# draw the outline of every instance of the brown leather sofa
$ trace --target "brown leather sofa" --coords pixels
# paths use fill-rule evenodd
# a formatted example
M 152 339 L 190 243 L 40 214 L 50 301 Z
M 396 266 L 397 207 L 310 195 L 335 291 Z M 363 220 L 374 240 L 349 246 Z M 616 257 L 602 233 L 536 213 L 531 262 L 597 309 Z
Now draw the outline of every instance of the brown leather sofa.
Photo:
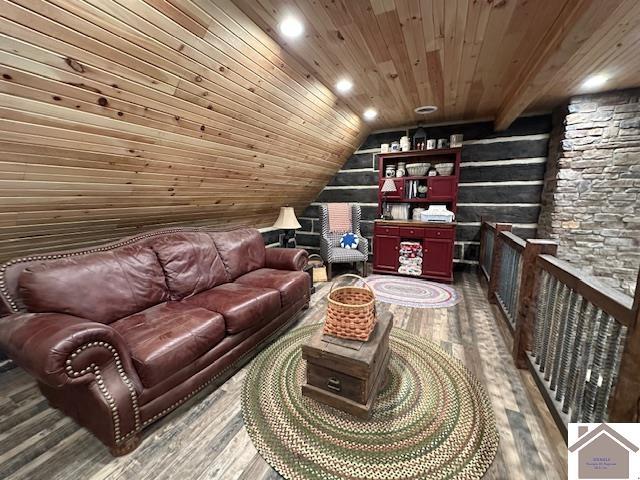
M 222 232 L 195 228 L 182 228 L 146 233 L 96 248 L 20 258 L 0 266 L 0 295 L 6 315 L 0 318 L 0 349 L 35 378 L 41 390 L 51 405 L 61 410 L 95 434 L 116 455 L 127 453 L 138 445 L 142 429 L 184 402 L 205 386 L 235 370 L 271 338 L 292 323 L 296 313 L 309 305 L 309 276 L 301 271 L 307 260 L 307 252 L 297 249 L 265 248 L 261 234 L 256 229 L 242 228 Z

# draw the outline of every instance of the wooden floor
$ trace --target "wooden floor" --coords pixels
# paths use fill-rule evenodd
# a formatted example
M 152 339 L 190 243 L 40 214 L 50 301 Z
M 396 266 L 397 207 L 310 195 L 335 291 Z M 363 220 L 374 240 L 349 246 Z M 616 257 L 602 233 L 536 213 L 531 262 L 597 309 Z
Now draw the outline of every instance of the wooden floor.
M 55 410 L 49 408 L 33 382 L 22 370 L 16 368 L 0 374 L 0 478 L 37 480 L 70 479 L 232 479 L 255 480 L 281 478 L 260 457 L 249 439 L 242 420 L 240 398 L 244 369 L 216 390 L 202 392 L 180 408 L 146 430 L 141 446 L 129 456 L 113 458 L 94 437 Z M 393 311 L 395 326 L 433 340 L 462 361 L 481 379 L 492 400 L 500 436 L 500 446 L 495 460 L 485 479 L 566 479 L 566 447 L 528 373 L 515 369 L 510 357 L 510 335 L 485 298 L 485 294 L 475 273 L 465 272 L 457 275 L 455 286 L 463 293 L 463 301 L 450 309 L 418 309 L 382 304 L 381 308 Z M 305 312 L 297 326 L 322 321 L 329 284 L 322 284 L 313 296 L 311 308 Z

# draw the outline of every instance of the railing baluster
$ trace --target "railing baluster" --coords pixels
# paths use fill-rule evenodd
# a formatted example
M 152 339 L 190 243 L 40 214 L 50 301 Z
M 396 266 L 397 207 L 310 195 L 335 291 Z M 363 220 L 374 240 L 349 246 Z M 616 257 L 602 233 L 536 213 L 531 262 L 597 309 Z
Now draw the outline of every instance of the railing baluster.
M 549 293 L 551 281 L 551 276 L 547 272 L 543 272 L 541 290 L 538 297 L 538 303 L 536 311 L 536 321 L 534 331 L 534 348 L 533 353 L 538 365 L 541 354 L 543 337 L 544 325 L 544 316 L 549 300 Z
M 558 292 L 554 301 L 553 309 L 551 319 L 551 325 L 548 345 L 548 352 L 545 364 L 545 374 L 544 379 L 548 381 L 551 377 L 558 336 L 559 324 L 561 320 L 560 318 L 563 302 L 566 301 L 566 293 L 567 289 L 566 285 L 559 283 L 559 287 Z
M 604 322 L 606 335 L 603 340 L 602 353 L 602 357 L 600 367 L 600 376 L 598 388 L 596 396 L 596 405 L 594 413 L 594 422 L 601 422 L 606 420 L 607 412 L 607 405 L 613 382 L 614 375 L 617 370 L 614 369 L 617 359 L 621 353 L 621 340 L 624 336 L 622 331 L 623 327 L 611 316 L 607 315 Z
M 543 334 L 542 348 L 540 360 L 540 372 L 544 373 L 545 371 L 547 357 L 549 346 L 549 340 L 551 331 L 552 319 L 552 315 L 555 305 L 558 300 L 557 294 L 559 289 L 560 282 L 553 278 L 551 284 L 549 299 L 545 308 Z
M 491 264 L 491 269 L 487 295 L 489 302 L 495 304 L 497 301 L 498 281 L 505 280 L 501 273 L 503 270 L 503 264 L 505 245 L 505 241 L 500 237 L 502 231 L 511 231 L 511 224 L 506 224 L 496 223 L 493 232 L 493 242 Z
M 574 353 L 573 347 L 575 342 L 576 332 L 576 316 L 582 297 L 576 292 L 572 290 L 566 320 L 566 327 L 563 339 L 563 344 L 561 360 L 559 368 L 559 375 L 555 399 L 560 401 L 565 394 L 569 361 Z
M 516 257 L 514 269 L 514 279 L 512 292 L 511 305 L 510 311 L 511 310 L 514 324 L 514 328 L 516 323 L 518 314 L 518 307 L 519 293 L 521 284 L 522 262 L 522 253 L 516 253 Z
M 611 416 L 609 402 L 615 407 L 615 397 L 614 393 L 618 383 L 619 379 L 622 357 L 627 339 L 627 335 L 629 335 L 629 329 L 626 327 L 622 327 L 615 346 L 615 352 L 612 353 L 613 359 L 612 374 L 610 380 L 610 394 L 607 399 L 608 406 L 605 417 L 605 421 L 614 421 L 609 417 Z M 637 408 L 640 408 L 639 404 Z
M 603 345 L 606 334 L 605 320 L 607 315 L 604 311 L 599 310 L 593 333 L 588 364 L 589 370 L 584 387 L 585 391 L 582 408 L 581 422 L 593 422 L 595 409 L 596 397 L 596 392 L 598 387 L 602 361 Z
M 588 310 L 586 316 L 585 331 L 584 340 L 581 351 L 581 355 L 579 359 L 578 368 L 576 379 L 576 390 L 574 403 L 571 407 L 571 422 L 575 422 L 582 421 L 584 404 L 585 388 L 585 384 L 590 375 L 590 362 L 594 331 L 600 311 L 589 302 Z
M 562 408 L 563 413 L 568 413 L 576 397 L 577 391 L 577 382 L 579 363 L 584 348 L 586 329 L 586 325 L 589 308 L 589 302 L 582 298 L 576 322 L 576 329 L 574 341 L 570 352 L 571 356 L 568 371 L 568 384 Z
M 512 306 L 513 294 L 515 287 L 516 263 L 517 252 L 511 247 L 509 247 L 509 253 L 510 257 L 509 266 L 509 279 L 506 302 L 506 307 L 509 314 L 509 320 L 513 327 L 515 325 L 514 310 Z
M 559 369 L 562 353 L 562 348 L 564 344 L 564 339 L 566 328 L 569 305 L 574 292 L 567 287 L 565 287 L 561 301 L 561 309 L 559 317 L 557 340 L 555 342 L 555 346 L 553 364 L 553 369 L 551 377 L 550 390 L 556 390 L 558 381 Z

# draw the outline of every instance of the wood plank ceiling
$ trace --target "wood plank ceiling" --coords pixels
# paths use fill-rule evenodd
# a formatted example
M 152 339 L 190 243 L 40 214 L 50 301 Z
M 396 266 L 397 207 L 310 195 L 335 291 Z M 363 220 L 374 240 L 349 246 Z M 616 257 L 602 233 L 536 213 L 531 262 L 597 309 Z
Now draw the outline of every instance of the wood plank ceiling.
M 200 0 L 85 0 L 0 0 L 0 260 L 32 252 L 87 245 L 159 226 L 245 224 L 259 227 L 272 225 L 280 206 L 287 204 L 302 208 L 308 205 L 358 145 L 368 129 L 344 103 L 229 2 Z
M 345 76 L 353 81 L 355 89 L 344 98 L 356 113 L 373 106 L 380 114 L 373 128 L 383 128 L 411 124 L 423 119 L 412 111 L 419 105 L 433 104 L 441 110 L 427 117 L 429 122 L 495 118 L 497 128 L 505 128 L 524 111 L 546 111 L 571 95 L 583 92 L 581 84 L 589 74 L 604 73 L 612 76 L 605 88 L 614 89 L 640 85 L 640 57 L 637 53 L 640 42 L 640 1 L 631 0 L 233 0 L 241 9 L 283 46 L 303 59 L 311 72 L 330 87 Z M 289 14 L 299 18 L 305 23 L 305 38 L 283 41 L 277 30 L 277 24 Z
M 414 107 L 432 103 L 441 108 L 428 121 L 497 118 L 497 128 L 504 128 L 524 110 L 547 110 L 569 94 L 578 92 L 584 76 L 598 71 L 613 74 L 607 88 L 633 86 L 639 83 L 640 2 L 631 0 L 49 0 L 0 0 L 0 261 L 12 256 L 95 243 L 159 226 L 248 223 L 259 227 L 273 224 L 279 206 L 290 204 L 300 209 L 312 201 L 370 129 L 415 123 Z M 307 30 L 302 38 L 285 42 L 276 32 L 278 22 L 289 13 L 301 17 Z M 354 90 L 340 99 L 332 90 L 342 76 L 354 80 Z M 381 112 L 377 121 L 365 125 L 359 117 L 367 106 Z

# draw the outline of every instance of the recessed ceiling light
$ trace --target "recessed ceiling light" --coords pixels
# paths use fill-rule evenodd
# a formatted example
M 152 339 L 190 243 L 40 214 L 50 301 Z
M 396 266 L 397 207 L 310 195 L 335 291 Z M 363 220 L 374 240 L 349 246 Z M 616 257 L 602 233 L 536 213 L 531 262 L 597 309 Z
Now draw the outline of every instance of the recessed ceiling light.
M 427 105 L 425 106 L 421 106 L 414 109 L 415 113 L 420 114 L 429 114 L 434 112 L 438 110 L 438 107 L 433 105 Z
M 377 111 L 373 109 L 367 109 L 363 114 L 365 119 L 368 120 L 372 120 L 376 118 L 377 116 Z
M 297 19 L 293 17 L 287 17 L 280 23 L 279 28 L 281 33 L 285 36 L 290 38 L 294 38 L 298 37 L 303 33 L 304 29 L 303 24 Z
M 600 87 L 606 83 L 608 79 L 607 75 L 601 74 L 596 74 L 589 77 L 583 82 L 582 86 L 587 89 L 595 89 Z
M 337 82 L 336 87 L 339 92 L 344 93 L 349 91 L 353 87 L 353 83 L 350 80 L 346 79 L 342 79 Z

